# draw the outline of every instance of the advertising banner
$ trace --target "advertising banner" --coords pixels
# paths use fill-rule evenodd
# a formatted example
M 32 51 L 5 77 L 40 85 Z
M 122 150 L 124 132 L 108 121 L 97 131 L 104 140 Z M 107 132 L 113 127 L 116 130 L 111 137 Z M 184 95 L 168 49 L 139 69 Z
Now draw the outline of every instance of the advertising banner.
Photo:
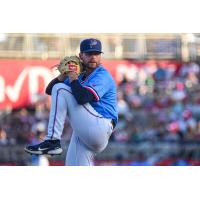
M 32 104 L 34 101 L 34 97 L 39 94 L 44 94 L 46 87 L 51 80 L 58 75 L 58 71 L 51 67 L 59 62 L 59 60 L 11 60 L 5 59 L 7 60 L 0 60 L 0 110 L 9 107 L 16 108 L 26 106 Z M 125 60 L 106 60 L 102 63 L 108 70 L 111 74 L 115 80 L 117 84 L 125 77 L 129 80 L 133 80 L 140 77 L 142 70 L 155 70 L 156 61 L 140 62 Z M 160 61 L 159 65 L 170 68 L 175 71 L 180 67 L 180 63 L 176 62 L 168 61 Z

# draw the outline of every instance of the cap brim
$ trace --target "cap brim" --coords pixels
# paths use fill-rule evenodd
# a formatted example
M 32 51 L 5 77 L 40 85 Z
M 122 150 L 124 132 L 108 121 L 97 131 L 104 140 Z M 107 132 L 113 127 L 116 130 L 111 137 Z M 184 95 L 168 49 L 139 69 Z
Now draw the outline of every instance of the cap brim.
M 80 53 L 84 53 L 95 52 L 104 53 L 102 51 L 91 49 L 92 50 L 83 51 Z

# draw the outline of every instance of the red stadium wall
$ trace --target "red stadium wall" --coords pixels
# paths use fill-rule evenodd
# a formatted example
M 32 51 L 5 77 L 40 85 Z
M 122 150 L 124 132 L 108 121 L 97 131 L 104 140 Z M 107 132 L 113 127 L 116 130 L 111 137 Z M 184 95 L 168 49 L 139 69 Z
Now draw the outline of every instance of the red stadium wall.
M 59 62 L 58 60 L 5 60 L 0 60 L 0 109 L 8 107 L 16 108 L 28 105 L 32 103 L 33 99 L 32 99 L 35 94 L 39 94 L 44 93 L 45 88 L 49 81 L 55 77 L 57 73 L 55 69 L 52 69 L 52 66 Z M 113 76 L 117 83 L 119 83 L 124 75 L 131 76 L 133 75 L 136 69 L 147 66 L 148 67 L 155 65 L 155 61 L 141 62 L 122 60 L 107 60 L 102 62 Z M 165 67 L 171 67 L 177 70 L 181 64 L 175 61 L 160 61 L 159 64 Z

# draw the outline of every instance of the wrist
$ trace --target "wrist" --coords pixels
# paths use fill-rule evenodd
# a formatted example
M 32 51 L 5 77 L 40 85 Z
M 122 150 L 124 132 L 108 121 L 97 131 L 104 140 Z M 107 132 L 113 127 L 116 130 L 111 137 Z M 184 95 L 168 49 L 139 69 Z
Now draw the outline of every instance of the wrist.
M 56 78 L 60 81 L 64 81 L 66 78 L 67 77 L 63 74 L 61 74 Z
M 69 77 L 69 82 L 72 83 L 74 81 L 79 80 L 77 78 L 73 78 Z

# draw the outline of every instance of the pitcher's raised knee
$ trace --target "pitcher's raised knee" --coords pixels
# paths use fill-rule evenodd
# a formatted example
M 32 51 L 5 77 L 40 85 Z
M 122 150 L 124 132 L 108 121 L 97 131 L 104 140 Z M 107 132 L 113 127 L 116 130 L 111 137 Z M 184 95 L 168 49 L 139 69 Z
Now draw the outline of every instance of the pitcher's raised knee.
M 63 89 L 64 90 L 69 91 L 67 92 L 72 93 L 71 90 L 71 88 L 65 84 L 63 83 L 58 83 L 54 85 L 52 89 L 52 91 L 53 93 L 58 91 L 59 90 Z

